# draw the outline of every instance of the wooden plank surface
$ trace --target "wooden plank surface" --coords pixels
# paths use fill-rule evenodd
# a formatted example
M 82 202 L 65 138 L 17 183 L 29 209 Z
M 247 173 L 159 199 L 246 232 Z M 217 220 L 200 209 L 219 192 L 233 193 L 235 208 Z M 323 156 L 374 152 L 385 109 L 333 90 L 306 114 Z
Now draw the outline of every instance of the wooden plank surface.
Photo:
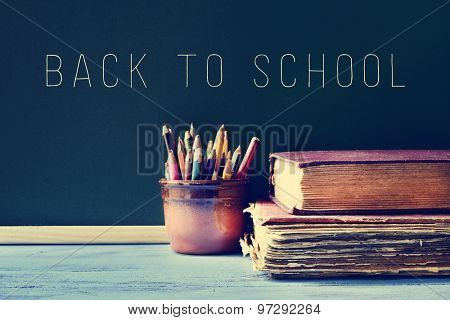
M 189 299 L 442 299 L 450 297 L 450 278 L 347 279 L 287 281 L 271 280 L 265 274 L 253 271 L 250 259 L 238 255 L 190 256 L 173 253 L 168 245 L 97 245 L 85 246 L 56 245 L 52 246 L 0 246 L 0 299 Z
M 164 226 L 16 226 L 12 227 L 0 227 L 0 244 L 134 244 L 138 243 L 143 244 L 169 243 L 168 238 Z

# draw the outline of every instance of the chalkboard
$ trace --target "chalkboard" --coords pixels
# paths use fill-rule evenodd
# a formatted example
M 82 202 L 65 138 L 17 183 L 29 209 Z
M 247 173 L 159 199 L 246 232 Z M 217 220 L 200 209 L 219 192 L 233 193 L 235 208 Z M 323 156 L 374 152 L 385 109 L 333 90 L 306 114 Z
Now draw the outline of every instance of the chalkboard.
M 380 1 L 369 3 L 354 1 L 272 3 L 182 1 L 154 2 L 141 0 L 131 2 L 97 1 L 93 2 L 9 1 L 0 3 L 2 30 L 0 38 L 1 75 L 0 96 L 0 225 L 157 225 L 163 223 L 162 201 L 159 195 L 159 184 L 162 147 L 157 130 L 164 123 L 170 123 L 179 133 L 192 121 L 208 133 L 222 123 L 229 124 L 237 134 L 232 146 L 247 145 L 252 131 L 261 136 L 262 143 L 253 172 L 260 173 L 268 165 L 264 160 L 273 151 L 304 149 L 381 149 L 450 148 L 449 31 L 449 7 L 442 1 Z M 265 174 L 253 174 L 251 198 L 263 197 L 267 189 Z M 293 138 L 286 137 L 286 130 L 292 130 Z M 338 67 L 342 72 L 338 82 L 336 78 Z M 188 80 L 185 60 L 189 60 Z M 353 69 L 345 69 L 353 62 Z

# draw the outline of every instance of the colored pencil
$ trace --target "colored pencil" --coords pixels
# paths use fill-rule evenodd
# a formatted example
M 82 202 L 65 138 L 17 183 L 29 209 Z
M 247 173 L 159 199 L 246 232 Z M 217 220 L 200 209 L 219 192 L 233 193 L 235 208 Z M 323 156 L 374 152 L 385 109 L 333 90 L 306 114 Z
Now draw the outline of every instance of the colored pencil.
M 192 169 L 193 159 L 193 155 L 192 151 L 187 151 L 186 157 L 185 160 L 185 180 L 191 180 Z
M 195 137 L 196 135 L 195 130 L 193 124 L 194 123 L 191 123 L 189 132 L 191 136 L 191 137 Z
M 223 170 L 226 163 L 226 158 L 222 153 L 222 157 L 220 161 L 219 170 L 217 172 L 217 176 L 220 177 L 222 176 Z
M 176 161 L 177 159 L 177 165 L 179 162 L 178 163 L 177 147 L 177 140 L 175 139 L 175 135 L 173 133 L 172 129 L 169 127 L 168 129 L 170 134 L 171 150 L 173 151 Z
M 214 172 L 212 176 L 211 180 L 217 180 L 221 162 L 222 157 L 223 139 L 224 125 L 222 125 L 219 129 L 216 135 L 216 139 L 215 140 L 213 149 L 216 151 L 216 162 Z
M 199 180 L 201 179 L 201 175 L 202 163 L 203 163 L 202 158 L 202 149 L 200 148 L 196 148 L 198 149 L 195 149 L 192 167 L 192 180 Z
M 207 146 L 206 153 L 206 157 L 209 157 L 212 152 L 213 148 L 213 141 L 211 140 L 209 140 Z
M 209 140 L 205 151 L 203 151 L 200 136 L 195 134 L 195 129 L 192 122 L 188 131 L 187 129 L 176 141 L 170 126 L 165 123 L 162 127 L 162 134 L 166 150 L 168 154 L 167 160 L 164 164 L 164 174 L 167 180 L 213 180 L 245 179 L 261 141 L 257 137 L 252 138 L 244 155 L 240 145 L 231 153 L 228 133 L 222 123 L 216 134 L 215 140 Z
M 223 153 L 219 168 L 218 175 L 220 177 L 222 177 L 226 163 L 226 162 L 229 156 L 231 160 L 231 157 L 228 152 L 227 154 Z
M 232 177 L 232 171 L 231 160 L 230 153 L 228 153 L 222 175 L 222 179 L 227 180 L 231 179 Z
M 188 152 L 192 150 L 193 141 L 193 137 L 190 135 L 189 131 L 185 131 L 184 138 L 184 142 L 187 153 Z
M 170 180 L 170 176 L 169 171 L 168 163 L 166 160 L 165 165 L 165 176 L 166 180 Z
M 180 180 L 180 175 L 177 162 L 174 154 L 172 150 L 169 151 L 168 160 L 168 164 L 169 174 L 170 180 Z
M 200 136 L 198 135 L 196 135 L 194 141 L 193 146 L 192 148 L 195 153 L 195 150 L 198 148 L 202 149 L 200 148 L 202 148 L 201 143 Z
M 207 164 L 206 162 L 205 170 L 203 175 L 203 179 L 207 180 L 211 180 L 215 168 L 216 158 L 216 154 L 215 150 L 213 150 L 210 155 L 207 159 Z
M 240 145 L 239 145 L 234 152 L 232 158 L 231 163 L 232 161 L 232 169 L 233 177 L 235 177 L 238 171 L 239 166 L 241 157 L 241 149 Z
M 163 125 L 162 130 L 162 134 L 163 138 L 166 148 L 167 154 L 171 149 L 175 154 L 176 152 L 176 150 L 174 148 L 173 135 L 170 128 L 169 129 L 168 125 Z
M 182 179 L 185 180 L 185 164 L 186 150 L 183 142 L 181 138 L 179 136 L 178 139 L 178 147 L 177 152 L 179 163 Z
M 259 139 L 255 137 L 253 137 L 249 145 L 243 158 L 237 173 L 236 176 L 237 179 L 244 179 L 246 176 L 251 163 L 256 153 L 256 151 L 260 143 Z
M 173 152 L 175 149 L 176 151 L 176 141 L 173 133 L 171 128 L 170 127 L 168 128 L 170 135 L 170 139 L 172 143 L 173 144 L 171 144 Z
M 226 156 L 228 152 L 228 146 L 229 144 L 227 131 L 224 131 L 223 134 L 223 142 L 222 151 L 222 155 L 225 155 Z

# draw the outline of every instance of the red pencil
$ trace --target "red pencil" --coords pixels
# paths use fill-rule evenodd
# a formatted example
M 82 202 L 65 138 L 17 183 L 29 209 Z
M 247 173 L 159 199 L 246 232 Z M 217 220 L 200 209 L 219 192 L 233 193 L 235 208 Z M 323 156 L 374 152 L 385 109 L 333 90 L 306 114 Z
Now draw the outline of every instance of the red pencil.
M 185 180 L 185 164 L 186 150 L 183 142 L 179 136 L 178 141 L 178 149 L 177 154 L 179 165 L 180 170 L 182 179 Z
M 180 180 L 180 174 L 177 161 L 173 152 L 170 149 L 168 157 L 168 165 L 170 180 Z
M 246 177 L 248 169 L 256 153 L 256 151 L 260 143 L 259 139 L 255 137 L 253 137 L 247 149 L 243 159 L 236 175 L 236 179 L 243 179 Z

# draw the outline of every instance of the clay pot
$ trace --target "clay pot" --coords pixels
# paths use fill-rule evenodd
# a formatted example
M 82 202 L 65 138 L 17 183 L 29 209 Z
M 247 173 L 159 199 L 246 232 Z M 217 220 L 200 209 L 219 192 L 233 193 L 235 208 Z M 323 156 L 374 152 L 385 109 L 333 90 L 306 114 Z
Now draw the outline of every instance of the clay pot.
M 248 180 L 228 180 L 212 181 L 208 180 L 182 181 L 177 180 L 171 181 L 163 179 L 160 181 L 164 206 L 165 223 L 172 249 L 178 253 L 193 254 L 207 254 L 231 252 L 239 249 L 239 239 L 242 235 L 244 229 L 245 221 L 243 210 L 247 205 L 246 200 Z

